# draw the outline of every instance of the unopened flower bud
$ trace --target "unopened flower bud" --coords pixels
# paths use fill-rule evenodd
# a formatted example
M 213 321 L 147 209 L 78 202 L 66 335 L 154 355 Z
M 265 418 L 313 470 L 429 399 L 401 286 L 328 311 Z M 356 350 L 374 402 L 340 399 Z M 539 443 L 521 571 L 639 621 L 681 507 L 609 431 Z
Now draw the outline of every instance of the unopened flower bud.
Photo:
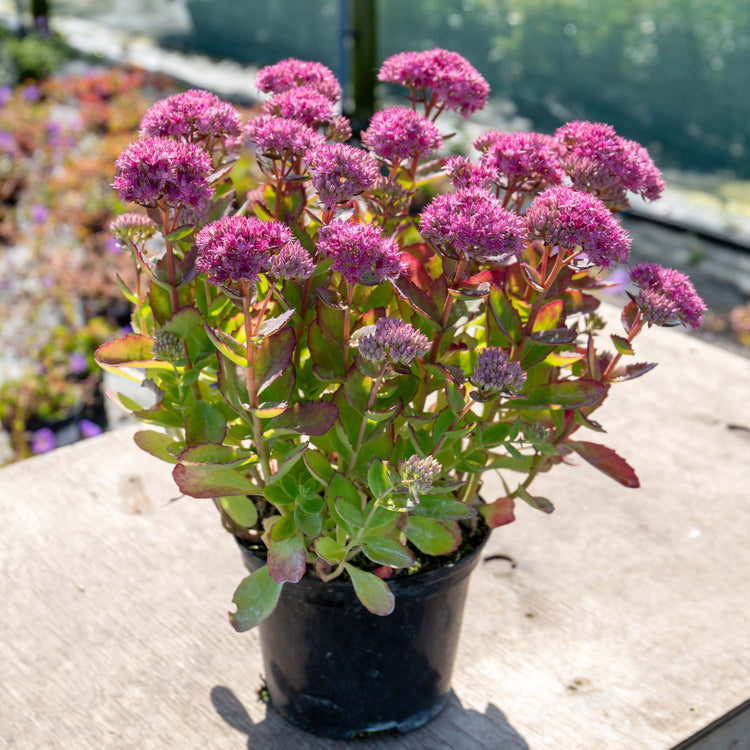
M 432 488 L 434 482 L 440 474 L 442 470 L 442 465 L 436 459 L 431 456 L 421 458 L 415 454 L 410 457 L 404 464 L 402 468 L 402 478 L 405 483 L 410 484 L 413 490 L 418 493 L 427 491 Z
M 512 393 L 520 391 L 526 379 L 526 375 L 522 370 L 518 362 L 509 362 L 507 354 L 497 347 L 486 347 L 479 355 L 474 372 L 469 381 L 480 390 L 488 393 L 504 391 Z
M 158 329 L 154 335 L 153 354 L 155 358 L 164 361 L 175 362 L 184 356 L 184 348 L 181 341 L 176 335 L 169 332 L 164 329 Z

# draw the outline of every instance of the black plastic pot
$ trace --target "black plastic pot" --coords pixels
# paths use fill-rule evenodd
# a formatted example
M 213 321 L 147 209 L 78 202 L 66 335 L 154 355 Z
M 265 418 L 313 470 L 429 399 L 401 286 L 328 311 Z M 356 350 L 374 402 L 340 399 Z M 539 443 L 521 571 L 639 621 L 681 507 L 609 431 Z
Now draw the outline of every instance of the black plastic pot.
M 358 602 L 350 582 L 337 579 L 328 583 L 306 576 L 297 584 L 285 584 L 275 611 L 259 626 L 266 681 L 272 705 L 291 722 L 315 734 L 336 739 L 350 739 L 359 734 L 395 729 L 405 733 L 423 725 L 439 713 L 448 701 L 452 671 L 458 643 L 469 576 L 477 563 L 486 538 L 474 551 L 451 567 L 387 581 L 395 597 L 395 610 L 385 618 L 371 614 Z M 265 563 L 238 540 L 246 567 L 252 572 Z

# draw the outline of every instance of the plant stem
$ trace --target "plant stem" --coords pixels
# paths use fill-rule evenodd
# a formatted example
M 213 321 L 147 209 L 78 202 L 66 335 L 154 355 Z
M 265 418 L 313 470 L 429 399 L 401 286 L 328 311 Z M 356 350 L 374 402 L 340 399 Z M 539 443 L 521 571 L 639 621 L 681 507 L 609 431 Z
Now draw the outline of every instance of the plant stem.
M 353 471 L 360 453 L 368 420 L 366 412 L 362 417 L 354 451 L 348 469 L 349 472 Z M 378 392 L 383 382 L 386 372 L 385 370 L 378 375 L 372 386 L 365 412 L 370 411 L 375 404 Z
M 440 322 L 440 330 L 433 341 L 432 347 L 428 356 L 428 361 L 435 362 L 438 356 L 441 343 L 449 317 L 455 298 L 447 291 Z M 467 261 L 462 258 L 457 261 L 451 288 L 457 288 L 466 267 Z
M 258 406 L 258 399 L 255 375 L 255 345 L 252 339 L 252 331 L 253 325 L 250 315 L 250 285 L 247 280 L 243 280 L 241 285 L 243 301 L 243 314 L 246 339 L 246 356 L 248 365 L 245 371 L 246 384 L 250 406 L 254 440 L 256 452 L 260 461 L 264 482 L 269 483 L 271 472 L 265 445 L 263 441 L 263 434 L 261 422 L 255 411 Z

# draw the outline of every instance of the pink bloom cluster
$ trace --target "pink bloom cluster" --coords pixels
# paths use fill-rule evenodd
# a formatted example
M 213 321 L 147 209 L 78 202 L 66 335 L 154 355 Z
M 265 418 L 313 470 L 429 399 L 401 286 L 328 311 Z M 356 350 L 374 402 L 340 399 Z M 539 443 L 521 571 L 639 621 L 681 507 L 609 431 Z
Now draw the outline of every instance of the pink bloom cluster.
M 307 86 L 315 89 L 325 96 L 333 103 L 337 102 L 341 97 L 341 91 L 340 86 L 332 71 L 324 65 L 318 62 L 289 58 L 275 64 L 261 68 L 258 72 L 256 78 L 256 87 L 263 92 L 277 94 L 301 86 Z
M 198 251 L 196 266 L 200 272 L 206 272 L 212 282 L 219 284 L 235 281 L 254 281 L 260 272 L 270 264 L 273 255 L 293 239 L 291 231 L 286 225 L 275 221 L 262 221 L 254 217 L 236 216 L 228 216 L 206 225 L 196 236 L 195 240 Z
M 326 208 L 330 208 L 336 204 L 348 200 L 372 186 L 379 174 L 377 163 L 369 154 L 359 149 L 339 143 L 325 143 L 312 150 L 306 157 L 313 185 Z
M 459 256 L 469 260 L 493 262 L 500 262 L 511 256 L 521 254 L 527 233 L 526 221 L 520 216 L 503 208 L 499 201 L 485 191 L 478 188 L 464 188 L 454 193 L 438 195 L 424 210 L 421 216 L 421 234 L 443 252 L 454 257 Z
M 384 60 L 378 75 L 380 81 L 401 84 L 411 89 L 413 94 L 415 89 L 430 89 L 438 102 L 446 108 L 458 112 L 465 117 L 485 106 L 490 89 L 486 81 L 472 65 L 460 54 L 439 48 L 425 51 L 399 53 Z
M 318 234 L 318 246 L 322 253 L 333 260 L 332 269 L 340 274 L 350 283 L 358 283 L 366 285 L 375 285 L 387 280 L 396 280 L 402 274 L 401 252 L 396 242 L 383 234 L 376 225 L 338 221 L 322 227 Z
M 109 225 L 109 229 L 112 234 L 119 242 L 127 244 L 131 241 L 139 244 L 145 241 L 154 235 L 157 229 L 156 224 L 148 217 L 142 214 L 132 213 L 125 213 L 116 217 Z
M 246 136 L 249 143 L 262 157 L 294 160 L 302 157 L 309 150 L 323 143 L 323 138 L 311 128 L 299 122 L 270 115 L 262 115 L 249 121 L 246 128 Z
M 410 109 L 399 107 L 393 107 L 376 112 L 371 119 L 368 128 L 361 135 L 363 145 L 385 161 L 395 165 L 406 159 L 418 159 L 427 157 L 430 153 L 439 149 L 442 144 L 442 139 L 436 126 L 424 116 Z
M 592 265 L 608 268 L 627 261 L 631 243 L 629 237 L 601 200 L 594 196 L 563 186 L 554 186 L 546 189 L 536 197 L 527 210 L 526 217 L 533 237 L 541 239 L 548 245 L 571 250 L 580 247 Z
M 140 136 L 163 136 L 186 140 L 192 142 L 202 141 L 212 145 L 220 145 L 227 151 L 231 151 L 240 145 L 242 125 L 239 113 L 233 106 L 209 92 L 201 90 L 190 90 L 183 93 L 175 94 L 157 102 L 144 114 L 140 124 Z
M 641 289 L 635 301 L 648 323 L 658 325 L 673 325 L 679 322 L 698 329 L 703 323 L 703 315 L 707 308 L 704 301 L 697 293 L 688 276 L 673 269 L 664 268 L 654 263 L 642 263 L 633 266 L 630 270 L 630 278 Z
M 263 103 L 262 114 L 273 115 L 297 121 L 311 127 L 330 120 L 333 114 L 333 104 L 329 99 L 314 88 L 309 86 L 301 86 L 276 94 Z
M 492 187 L 494 175 L 487 169 L 485 164 L 481 161 L 477 163 L 472 162 L 470 158 L 465 156 L 456 156 L 446 160 L 444 164 L 444 170 L 449 177 L 452 183 L 456 189 L 477 188 L 488 190 Z
M 334 141 L 345 142 L 351 139 L 352 135 L 351 123 L 350 123 L 349 119 L 342 115 L 338 115 L 330 120 L 328 130 L 329 138 Z
M 214 193 L 207 179 L 213 171 L 210 157 L 200 146 L 183 141 L 176 141 L 169 138 L 156 136 L 135 141 L 127 146 L 116 160 L 117 173 L 113 185 L 123 201 L 136 203 L 146 206 L 154 206 L 160 200 L 173 207 L 186 207 L 198 210 L 204 206 Z
M 657 200 L 665 186 L 661 173 L 654 164 L 646 149 L 637 143 L 620 137 L 610 125 L 585 121 L 573 121 L 564 125 L 555 132 L 555 139 L 565 149 L 563 158 L 565 169 L 577 189 L 595 194 L 603 200 L 615 211 L 628 207 L 627 191 L 638 193 L 650 200 Z
M 380 367 L 385 365 L 398 364 L 408 365 L 416 358 L 424 356 L 430 350 L 430 343 L 427 337 L 407 323 L 399 319 L 391 317 L 386 317 L 378 320 L 375 324 L 373 333 L 360 337 L 358 343 L 359 354 L 366 360 Z
M 487 347 L 480 352 L 473 374 L 470 378 L 470 382 L 486 394 L 503 391 L 510 393 L 515 393 L 521 390 L 526 380 L 526 375 L 521 368 L 518 362 L 508 360 L 508 355 L 501 349 L 494 347 Z
M 552 137 L 543 134 L 530 132 L 514 132 L 510 133 L 495 133 L 491 142 L 487 144 L 481 163 L 487 172 L 492 175 L 492 182 L 506 188 L 512 183 L 520 190 L 531 191 L 545 185 L 554 185 L 562 182 L 564 175 L 556 145 Z
M 314 270 L 314 264 L 309 254 L 297 240 L 283 246 L 279 252 L 271 258 L 268 268 L 268 273 L 274 278 L 280 280 L 284 279 L 288 280 L 303 281 L 310 277 Z

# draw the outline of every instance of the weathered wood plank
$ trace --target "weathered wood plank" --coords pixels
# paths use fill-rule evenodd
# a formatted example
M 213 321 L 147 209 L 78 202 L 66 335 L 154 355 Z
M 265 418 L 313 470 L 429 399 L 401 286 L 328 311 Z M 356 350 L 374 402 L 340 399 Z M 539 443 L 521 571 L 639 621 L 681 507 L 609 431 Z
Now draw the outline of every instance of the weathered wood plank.
M 404 737 L 379 737 L 356 743 L 332 743 L 302 734 L 257 700 L 261 668 L 256 634 L 234 634 L 224 615 L 243 570 L 237 550 L 221 528 L 210 503 L 191 499 L 168 503 L 176 495 L 167 466 L 137 450 L 129 428 L 0 470 L 0 744 L 15 748 L 229 748 L 342 747 L 426 749 L 497 748 L 670 748 L 750 697 L 750 547 L 747 543 L 749 487 L 750 427 L 750 361 L 677 333 L 653 330 L 639 347 L 639 355 L 662 362 L 645 380 L 621 385 L 598 414 L 611 434 L 599 437 L 631 461 L 642 479 L 642 490 L 626 490 L 584 464 L 541 476 L 538 489 L 558 506 L 551 518 L 523 506 L 517 522 L 494 533 L 487 552 L 511 555 L 517 567 L 496 560 L 483 563 L 473 577 L 454 682 L 455 696 L 444 713 L 424 729 Z M 485 494 L 496 497 L 500 487 L 490 480 Z

